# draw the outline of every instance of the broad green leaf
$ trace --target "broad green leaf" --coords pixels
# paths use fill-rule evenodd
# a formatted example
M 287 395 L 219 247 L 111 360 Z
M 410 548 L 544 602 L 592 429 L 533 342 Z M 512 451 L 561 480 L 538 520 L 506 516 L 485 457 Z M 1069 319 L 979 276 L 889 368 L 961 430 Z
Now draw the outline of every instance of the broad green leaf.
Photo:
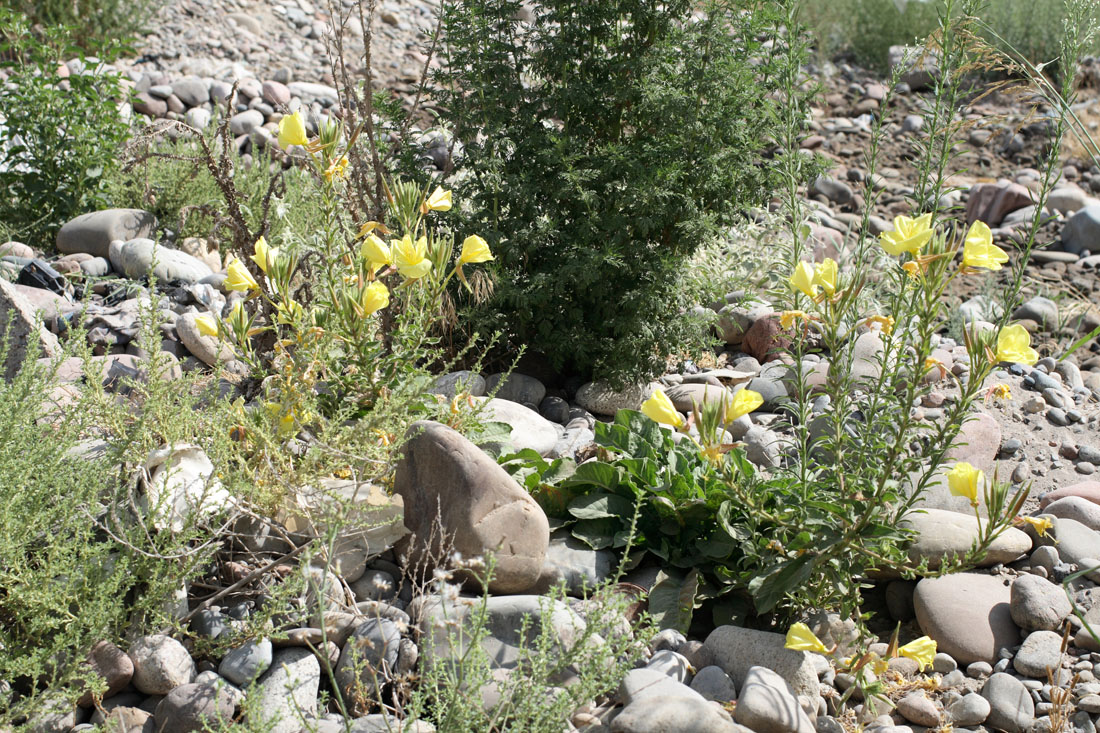
M 576 497 L 569 504 L 568 511 L 571 515 L 579 519 L 590 519 L 613 518 L 628 521 L 634 512 L 633 504 L 625 498 L 614 494 L 599 492 Z
M 619 470 L 613 465 L 597 461 L 589 461 L 578 466 L 569 481 L 571 483 L 587 483 L 613 492 L 619 484 Z
M 755 578 L 749 583 L 749 590 L 753 597 L 754 605 L 759 613 L 767 613 L 773 610 L 787 593 L 808 579 L 812 570 L 811 555 L 807 554 L 800 557 L 782 562 L 778 568 L 768 575 Z
M 595 550 L 605 549 L 612 546 L 614 535 L 619 523 L 612 519 L 606 518 L 604 519 L 589 519 L 577 521 L 573 526 L 572 531 L 573 536 L 582 541 Z
M 694 568 L 685 574 L 660 572 L 649 596 L 649 611 L 658 627 L 662 629 L 670 628 L 686 633 L 690 625 L 693 612 L 696 605 L 695 597 L 698 585 L 698 572 Z

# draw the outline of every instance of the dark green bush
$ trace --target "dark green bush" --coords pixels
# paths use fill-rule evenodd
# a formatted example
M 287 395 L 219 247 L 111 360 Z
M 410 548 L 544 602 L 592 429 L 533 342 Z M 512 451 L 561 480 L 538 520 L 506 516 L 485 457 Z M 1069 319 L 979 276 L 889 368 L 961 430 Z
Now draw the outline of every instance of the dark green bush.
M 7 9 L 21 14 L 31 23 L 48 27 L 71 26 L 81 28 L 81 34 L 73 40 L 84 49 L 91 50 L 96 44 L 109 39 L 117 39 L 128 42 L 144 31 L 156 8 L 161 4 L 160 0 L 0 0 L 0 10 Z
M 621 382 L 660 368 L 665 356 L 687 344 L 694 332 L 681 315 L 686 305 L 679 286 L 679 270 L 687 257 L 744 209 L 769 194 L 769 171 L 758 164 L 762 148 L 773 133 L 775 103 L 771 98 L 782 58 L 761 48 L 773 11 L 759 3 L 631 0 L 547 0 L 535 3 L 531 23 L 521 21 L 519 0 L 470 0 L 447 6 L 443 25 L 448 48 L 436 91 L 465 150 L 456 164 L 464 174 L 455 199 L 466 202 L 464 228 L 482 233 L 498 256 L 495 294 L 487 307 L 472 316 L 479 332 L 503 331 L 513 340 L 546 352 L 556 366 Z
M 67 29 L 31 29 L 26 18 L 0 8 L 0 67 L 8 77 L 0 90 L 0 187 L 0 219 L 11 234 L 36 247 L 48 247 L 57 228 L 67 220 L 103 203 L 104 177 L 117 165 L 118 149 L 129 133 L 118 106 L 123 96 L 119 75 L 105 72 L 98 63 L 111 59 L 112 47 L 100 47 L 98 61 L 85 55 L 73 44 L 74 33 Z M 85 73 L 73 73 L 65 80 L 57 73 L 61 63 L 76 58 L 81 60 Z

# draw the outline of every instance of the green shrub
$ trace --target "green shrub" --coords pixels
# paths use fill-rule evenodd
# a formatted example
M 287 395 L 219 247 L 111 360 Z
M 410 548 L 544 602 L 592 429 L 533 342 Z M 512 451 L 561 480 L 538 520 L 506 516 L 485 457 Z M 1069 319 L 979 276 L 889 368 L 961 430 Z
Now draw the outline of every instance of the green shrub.
M 666 354 L 699 341 L 699 333 L 680 315 L 688 304 L 679 287 L 681 263 L 746 206 L 760 201 L 769 191 L 769 173 L 757 163 L 765 140 L 774 137 L 772 90 L 784 60 L 761 49 L 772 10 L 756 3 L 707 2 L 703 16 L 693 1 L 552 0 L 536 3 L 531 24 L 518 21 L 519 0 L 475 0 L 447 6 L 443 21 L 447 50 L 437 89 L 456 136 L 466 147 L 457 164 L 464 177 L 455 189 L 470 206 L 462 211 L 466 222 L 490 241 L 498 258 L 495 291 L 489 306 L 471 316 L 479 329 L 499 329 L 513 340 L 546 352 L 555 365 L 619 382 L 658 370 Z
M 147 24 L 160 4 L 160 0 L 0 0 L 0 10 L 5 9 L 23 14 L 29 23 L 48 27 L 69 26 L 79 27 L 82 33 L 73 41 L 89 51 L 98 43 L 110 39 L 119 39 L 126 43 L 134 40 L 137 35 L 145 30 Z
M 31 29 L 26 18 L 0 8 L 0 68 L 9 76 L 0 89 L 0 188 L 6 192 L 0 201 L 0 218 L 9 230 L 32 246 L 47 247 L 56 229 L 65 221 L 103 203 L 103 180 L 117 164 L 118 148 L 129 133 L 117 105 L 123 95 L 119 75 L 104 71 L 100 63 L 110 59 L 116 50 L 111 44 L 97 47 L 98 62 L 74 47 L 74 33 L 66 29 Z M 58 74 L 59 65 L 74 58 L 79 59 L 85 71 L 62 79 Z

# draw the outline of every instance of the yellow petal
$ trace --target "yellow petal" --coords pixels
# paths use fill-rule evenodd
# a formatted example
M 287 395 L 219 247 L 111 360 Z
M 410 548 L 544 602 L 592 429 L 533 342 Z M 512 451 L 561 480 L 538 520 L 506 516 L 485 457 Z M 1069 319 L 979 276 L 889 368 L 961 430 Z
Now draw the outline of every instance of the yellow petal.
M 909 217 L 898 215 L 894 221 L 894 230 L 890 232 L 885 232 L 880 235 L 880 244 L 886 252 L 892 256 L 896 256 L 906 252 L 916 255 L 923 246 L 931 240 L 933 233 L 931 226 L 931 214 L 925 214 L 915 220 Z
M 202 335 L 216 337 L 219 335 L 218 324 L 215 318 L 208 314 L 203 314 L 195 317 L 194 321 L 198 330 Z
M 225 280 L 225 286 L 227 290 L 244 291 L 259 289 L 259 285 L 249 272 L 242 262 L 234 255 L 230 255 L 230 259 L 227 265 L 227 276 Z
M 290 115 L 284 115 L 279 124 L 278 144 L 284 150 L 291 145 L 298 145 L 303 146 L 308 143 L 304 121 L 301 115 L 300 111 L 296 111 Z
M 379 237 L 371 233 L 362 243 L 360 252 L 362 257 L 370 263 L 376 272 L 381 266 L 393 264 L 392 254 L 389 246 Z
M 264 273 L 268 274 L 269 269 L 275 261 L 279 253 L 279 248 L 270 248 L 265 239 L 262 235 L 254 244 L 254 254 L 250 257 Z
M 947 474 L 948 484 L 950 492 L 955 495 L 967 498 L 972 504 L 976 505 L 978 501 L 979 484 L 984 480 L 984 474 L 981 470 L 975 469 L 969 462 L 958 462 Z
M 391 243 L 391 250 L 393 254 L 394 263 L 397 267 L 399 273 L 409 279 L 417 279 L 429 273 L 433 264 L 425 257 L 427 238 L 421 237 L 414 246 L 410 236 L 406 235 L 403 239 Z
M 425 208 L 431 211 L 449 211 L 452 207 L 452 196 L 451 191 L 442 189 L 441 187 L 437 187 L 433 193 L 428 198 L 425 203 Z
M 802 623 L 795 623 L 789 629 L 786 635 L 785 648 L 798 651 L 813 652 L 824 654 L 828 651 L 824 644 L 816 637 L 806 624 Z
M 459 265 L 475 263 L 481 263 L 495 259 L 491 252 L 487 242 L 479 236 L 475 235 L 471 235 L 464 240 L 463 245 L 458 261 Z
M 796 290 L 800 291 L 808 296 L 812 298 L 816 297 L 818 291 L 818 287 L 814 282 L 814 270 L 811 264 L 801 260 L 796 267 L 794 272 L 789 280 L 790 285 Z
M 927 636 L 923 636 L 899 648 L 898 653 L 902 656 L 914 660 L 920 665 L 920 669 L 923 670 L 931 667 L 935 656 L 937 652 L 937 644 L 934 640 Z
M 365 315 L 370 315 L 379 310 L 386 307 L 389 303 L 389 290 L 381 281 L 374 281 L 364 289 L 361 302 Z
M 998 336 L 996 356 L 997 361 L 1010 362 L 1031 365 L 1038 361 L 1040 355 L 1030 345 L 1030 335 L 1021 324 L 1012 324 L 1002 329 Z
M 740 390 L 734 394 L 727 410 L 726 417 L 726 421 L 732 421 L 750 413 L 760 407 L 764 401 L 761 394 L 755 391 L 746 388 Z
M 830 258 L 826 258 L 815 269 L 812 282 L 822 287 L 827 295 L 831 296 L 835 293 L 838 273 L 838 267 L 836 262 Z
M 652 396 L 641 405 L 641 412 L 656 422 L 678 428 L 683 424 L 683 419 L 662 389 L 654 389 Z
M 1045 537 L 1047 531 L 1053 527 L 1053 523 L 1050 519 L 1043 517 L 1029 517 L 1018 517 L 1019 521 L 1031 525 L 1036 531 L 1040 537 Z
M 970 228 L 964 242 L 963 259 L 962 266 L 972 268 L 982 268 L 992 270 L 999 270 L 1003 264 L 1008 261 L 1008 255 L 1002 249 L 992 244 L 992 232 L 985 223 L 980 221 L 975 221 Z
M 781 311 L 780 318 L 780 323 L 782 328 L 786 329 L 791 327 L 796 320 L 807 318 L 807 314 L 803 311 L 799 310 Z

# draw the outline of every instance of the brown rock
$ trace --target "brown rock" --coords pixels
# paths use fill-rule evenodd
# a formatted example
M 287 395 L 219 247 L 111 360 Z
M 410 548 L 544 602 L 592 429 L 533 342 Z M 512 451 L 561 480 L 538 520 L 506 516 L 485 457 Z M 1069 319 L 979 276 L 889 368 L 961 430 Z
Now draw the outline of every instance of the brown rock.
M 1022 185 L 1003 180 L 996 183 L 987 183 L 977 184 L 971 188 L 967 205 L 967 223 L 970 224 L 979 219 L 993 228 L 1001 224 L 1007 214 L 1033 204 L 1031 193 Z
M 922 631 L 938 643 L 938 651 L 951 655 L 962 667 L 979 660 L 994 664 L 999 660 L 998 652 L 1001 648 L 1012 647 L 1019 643 L 1019 631 L 1012 619 L 1010 609 L 1011 589 L 1000 577 L 971 573 L 955 573 L 936 578 L 925 578 L 918 583 L 914 595 L 914 606 L 918 623 Z
M 1040 498 L 1040 507 L 1045 508 L 1054 501 L 1068 497 L 1078 497 L 1100 505 L 1100 481 L 1084 481 L 1045 493 Z
M 101 641 L 93 647 L 89 654 L 88 663 L 92 670 L 107 683 L 107 689 L 102 694 L 101 699 L 106 699 L 118 693 L 129 684 L 134 672 L 134 666 L 129 656 L 117 646 L 107 641 Z M 92 704 L 93 696 L 91 692 L 87 692 L 78 701 L 79 706 L 86 707 Z
M 783 335 L 778 316 L 769 316 L 758 319 L 745 334 L 741 347 L 744 352 L 755 358 L 762 364 L 779 358 L 782 351 L 790 346 L 791 342 L 789 338 Z
M 0 280 L 0 334 L 5 335 L 9 342 L 3 365 L 3 378 L 10 381 L 17 373 L 33 343 L 37 342 L 38 348 L 35 357 L 54 357 L 60 352 L 60 346 L 55 335 L 36 323 L 34 308 L 20 292 L 18 288 L 4 280 Z

